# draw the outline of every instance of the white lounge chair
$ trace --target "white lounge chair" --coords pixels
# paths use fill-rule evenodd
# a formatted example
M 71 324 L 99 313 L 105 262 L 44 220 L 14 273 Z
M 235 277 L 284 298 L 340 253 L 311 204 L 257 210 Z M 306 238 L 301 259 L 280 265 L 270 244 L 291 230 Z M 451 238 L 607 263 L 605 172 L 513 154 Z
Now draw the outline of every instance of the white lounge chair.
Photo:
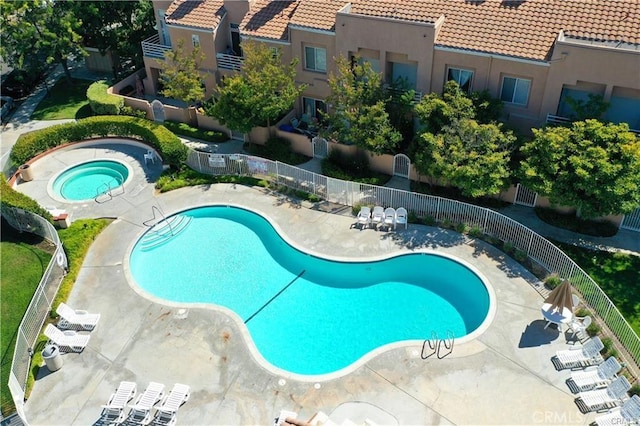
M 150 423 L 152 419 L 151 411 L 154 405 L 160 401 L 164 395 L 164 384 L 151 381 L 143 393 L 139 395 L 134 404 L 130 406 L 129 419 L 137 424 L 145 425 Z
M 638 424 L 640 421 L 640 398 L 638 395 L 634 395 L 629 399 L 620 407 L 615 408 L 611 410 L 606 414 L 600 416 L 595 419 L 595 423 L 599 426 L 621 426 L 634 424 Z
M 189 399 L 190 393 L 190 389 L 187 385 L 176 383 L 173 387 L 170 392 L 163 400 L 161 404 L 157 409 L 157 414 L 154 421 L 156 423 L 164 425 L 174 425 L 176 422 L 176 414 L 179 407 Z
M 61 317 L 58 323 L 58 327 L 62 329 L 66 329 L 79 327 L 89 331 L 95 328 L 100 318 L 100 314 L 91 314 L 84 310 L 74 310 L 63 302 L 61 302 L 55 312 Z
M 575 337 L 578 333 L 580 341 L 587 336 L 586 329 L 591 325 L 592 321 L 592 316 L 586 316 L 584 317 L 575 317 L 569 324 L 569 328 L 572 332 L 572 337 Z
M 627 392 L 632 388 L 625 376 L 620 376 L 612 382 L 605 388 L 592 390 L 579 393 L 578 397 L 585 405 L 588 410 L 591 411 L 603 409 L 612 406 L 618 406 L 624 398 L 628 397 Z
M 404 225 L 405 230 L 406 229 L 408 224 L 408 215 L 407 211 L 404 207 L 400 207 L 396 210 L 396 214 L 395 223 L 397 227 L 398 223 L 400 225 Z
M 281 426 L 285 423 L 287 419 L 293 419 L 291 420 L 297 419 L 297 413 L 295 412 L 285 410 L 281 410 L 279 414 L 274 420 L 274 426 Z
M 68 330 L 62 331 L 52 324 L 48 324 L 44 331 L 45 336 L 53 343 L 59 347 L 61 351 L 65 351 L 67 349 L 74 352 L 82 352 L 88 343 L 90 338 L 90 334 L 79 334 L 73 330 Z
M 385 209 L 384 214 L 384 224 L 388 231 L 392 226 L 395 230 L 396 223 L 395 220 L 396 212 L 394 208 L 388 207 L 390 208 Z
M 605 386 L 613 380 L 622 367 L 615 357 L 611 356 L 601 364 L 597 366 L 593 366 L 581 371 L 576 371 L 572 373 L 570 379 L 576 387 L 578 391 L 585 391 L 597 387 Z
M 122 381 L 114 393 L 110 397 L 107 404 L 103 405 L 102 420 L 108 424 L 117 424 L 122 423 L 125 419 L 125 415 L 124 410 L 127 403 L 135 396 L 137 387 L 135 382 Z
M 373 209 L 371 217 L 371 222 L 374 227 L 377 227 L 378 224 L 382 224 L 384 221 L 384 208 L 381 206 L 375 206 Z
M 370 225 L 371 221 L 371 211 L 370 207 L 362 206 L 357 216 L 357 222 L 361 227 L 361 229 Z
M 573 347 L 569 349 L 556 352 L 556 357 L 559 364 L 558 368 L 569 368 L 582 367 L 599 364 L 603 361 L 600 352 L 604 347 L 603 343 L 597 335 L 583 345 Z

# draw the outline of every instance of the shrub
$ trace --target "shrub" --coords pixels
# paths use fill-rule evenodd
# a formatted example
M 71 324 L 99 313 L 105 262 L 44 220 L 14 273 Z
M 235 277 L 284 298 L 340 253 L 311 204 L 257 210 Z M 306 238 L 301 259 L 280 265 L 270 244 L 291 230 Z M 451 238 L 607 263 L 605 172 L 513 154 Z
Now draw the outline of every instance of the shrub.
M 363 206 L 368 206 L 367 204 L 357 203 L 355 203 L 352 207 L 352 214 L 355 216 L 357 216 Z M 369 207 L 371 207 L 370 205 Z
M 47 219 L 51 220 L 52 216 L 35 201 L 26 195 L 14 190 L 3 177 L 0 184 L 0 210 L 6 207 L 13 207 L 22 209 L 36 214 Z
M 434 226 L 436 225 L 436 221 L 434 217 L 429 215 L 428 215 L 423 218 L 423 223 L 428 226 Z
M 146 118 L 146 111 L 132 108 L 132 107 L 126 105 L 122 107 L 120 114 L 121 115 L 131 116 L 143 119 Z
M 407 221 L 411 223 L 419 223 L 419 219 L 417 215 L 414 211 L 409 211 L 407 217 Z
M 586 330 L 587 334 L 591 337 L 593 337 L 600 333 L 601 331 L 601 327 L 594 322 L 592 322 L 587 328 Z
M 79 141 L 97 137 L 121 136 L 140 140 L 156 148 L 164 160 L 172 166 L 178 168 L 187 159 L 187 149 L 175 135 L 163 126 L 150 121 L 126 116 L 97 116 L 79 120 L 74 123 L 67 123 L 24 134 L 19 137 L 11 152 L 11 158 L 15 165 L 22 164 L 39 154 L 64 143 Z
M 632 396 L 636 395 L 640 396 L 640 384 L 634 384 L 629 391 L 629 395 Z
M 522 250 L 518 249 L 515 249 L 514 256 L 514 257 L 518 262 L 523 263 L 527 260 L 528 257 L 526 252 Z
M 166 121 L 162 124 L 175 134 L 215 143 L 227 141 L 229 138 L 227 134 L 217 131 L 201 129 L 191 126 L 186 123 L 182 123 Z
M 614 346 L 613 341 L 610 337 L 605 337 L 601 339 L 601 340 L 604 346 L 603 350 L 601 352 L 603 358 L 607 358 L 610 356 L 616 356 L 619 354 L 618 353 Z
M 441 223 L 442 227 L 445 228 L 450 229 L 453 227 L 453 223 L 449 218 L 445 218 Z
M 475 238 L 480 238 L 483 236 L 483 232 L 481 228 L 477 226 L 473 226 L 469 231 L 469 235 L 470 235 Z
M 546 277 L 544 282 L 547 287 L 552 290 L 559 286 L 562 282 L 562 278 L 558 275 L 554 273 Z
M 92 111 L 97 115 L 119 115 L 124 105 L 124 98 L 107 93 L 108 85 L 105 81 L 99 81 L 90 85 L 87 91 L 87 98 Z
M 552 225 L 579 233 L 595 236 L 608 237 L 615 235 L 618 231 L 617 226 L 610 222 L 605 220 L 588 220 L 576 217 L 575 213 L 562 213 L 550 208 L 536 207 L 535 210 L 537 216 L 543 221 Z
M 345 180 L 374 185 L 383 186 L 389 180 L 390 176 L 380 173 L 374 172 L 369 169 L 369 163 L 366 154 L 362 153 L 354 155 L 345 155 L 340 151 L 336 149 L 330 151 L 329 156 L 322 161 L 322 173 L 327 176 L 338 179 Z
M 514 251 L 515 247 L 513 243 L 509 242 L 504 242 L 503 247 L 503 251 L 504 251 L 509 254 L 510 254 Z
M 464 223 L 458 223 L 455 228 L 457 232 L 462 233 L 464 233 L 468 231 L 468 226 Z

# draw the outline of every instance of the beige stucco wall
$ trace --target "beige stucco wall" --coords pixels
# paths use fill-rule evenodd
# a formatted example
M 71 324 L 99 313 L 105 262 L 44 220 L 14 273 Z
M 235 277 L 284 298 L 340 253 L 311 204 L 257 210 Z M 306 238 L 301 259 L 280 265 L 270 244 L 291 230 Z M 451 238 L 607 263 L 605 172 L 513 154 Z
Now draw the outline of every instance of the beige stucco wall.
M 540 112 L 540 118 L 543 119 L 548 114 L 556 114 L 563 85 L 575 85 L 579 82 L 587 82 L 605 85 L 604 96 L 605 101 L 609 99 L 615 87 L 640 90 L 640 52 L 628 50 L 576 44 L 564 41 L 558 41 L 555 46 L 547 80 Z
M 302 96 L 323 100 L 331 93 L 327 82 L 331 72 L 335 72 L 334 59 L 337 54 L 335 46 L 336 39 L 334 35 L 296 29 L 291 29 L 290 34 L 291 41 L 290 50 L 290 56 L 299 58 L 296 70 L 296 81 L 308 85 Z M 305 69 L 305 46 L 318 47 L 326 49 L 327 68 L 327 73 L 313 71 Z M 300 99 L 295 109 L 302 111 L 302 102 Z
M 381 52 L 379 56 L 381 71 L 385 69 L 385 64 L 390 61 L 401 62 L 406 58 L 406 63 L 417 62 L 417 74 L 416 91 L 428 92 L 431 85 L 431 74 L 433 55 L 433 48 L 435 33 L 435 26 L 431 24 L 425 24 L 381 18 L 356 15 L 339 12 L 336 17 L 336 33 L 337 53 L 348 57 L 350 53 L 356 53 L 360 49 L 368 49 Z

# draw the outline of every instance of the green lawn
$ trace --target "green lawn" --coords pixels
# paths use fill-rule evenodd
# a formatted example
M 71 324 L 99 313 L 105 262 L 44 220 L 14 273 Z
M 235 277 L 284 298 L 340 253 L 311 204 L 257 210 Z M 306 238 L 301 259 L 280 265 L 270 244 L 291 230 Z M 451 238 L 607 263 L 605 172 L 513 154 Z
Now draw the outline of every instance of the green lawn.
M 91 116 L 91 111 L 86 94 L 87 89 L 92 82 L 88 80 L 72 79 L 71 83 L 64 77 L 57 82 L 53 88 L 49 88 L 49 92 L 39 104 L 31 117 L 34 120 L 77 119 Z
M 640 335 L 640 257 L 628 254 L 585 249 L 555 241 L 553 242 L 575 261 L 584 271 L 588 273 L 609 297 L 636 332 Z
M 21 241 L 17 233 L 7 226 L 2 227 L 2 241 L 0 241 L 0 278 L 2 295 L 0 309 L 0 347 L 2 351 L 2 360 L 0 378 L 0 402 L 3 413 L 11 412 L 13 405 L 12 399 L 8 388 L 8 381 L 16 338 L 16 332 L 41 278 L 51 258 L 51 254 L 39 249 L 38 244 L 42 241 L 34 237 L 28 242 Z M 22 236 L 29 236 L 27 233 Z

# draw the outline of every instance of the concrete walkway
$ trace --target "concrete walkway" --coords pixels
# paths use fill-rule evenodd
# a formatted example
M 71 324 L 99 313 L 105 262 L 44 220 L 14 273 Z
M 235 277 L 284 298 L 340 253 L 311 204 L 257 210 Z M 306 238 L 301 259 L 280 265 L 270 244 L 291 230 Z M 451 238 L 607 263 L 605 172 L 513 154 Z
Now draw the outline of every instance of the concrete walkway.
M 269 424 L 282 408 L 297 412 L 303 420 L 322 410 L 336 420 L 348 418 L 360 425 L 368 414 L 385 412 L 402 425 L 431 424 L 528 424 L 543 423 L 588 424 L 595 414 L 581 415 L 565 382 L 571 372 L 555 370 L 550 359 L 556 350 L 566 349 L 565 337 L 552 327 L 545 329 L 539 309 L 542 299 L 535 287 L 540 283 L 518 264 L 486 243 L 441 229 L 412 225 L 406 230 L 387 232 L 354 229 L 351 213 L 327 214 L 316 206 L 300 204 L 264 190 L 232 185 L 216 185 L 187 188 L 159 195 L 152 190 L 154 165 L 144 166 L 141 147 L 103 143 L 49 155 L 33 163 L 40 179 L 18 185 L 18 189 L 44 203 L 51 201 L 43 188 L 62 161 L 78 161 L 111 155 L 131 165 L 135 176 L 127 185 L 123 194 L 103 203 L 57 203 L 58 207 L 72 211 L 74 218 L 117 216 L 116 220 L 95 240 L 83 265 L 68 303 L 102 315 L 98 328 L 92 332 L 89 346 L 80 354 L 63 354 L 64 366 L 54 374 L 43 367 L 25 409 L 30 425 L 66 424 L 71 425 L 100 424 L 101 408 L 121 380 L 135 381 L 141 390 L 152 380 L 171 386 L 175 382 L 190 384 L 193 396 L 179 411 L 177 424 L 207 424 L 238 425 Z M 256 210 L 274 222 L 288 240 L 310 252 L 326 256 L 364 259 L 406 252 L 431 251 L 452 255 L 475 267 L 491 283 L 496 303 L 495 315 L 485 332 L 470 342 L 458 344 L 449 357 L 421 359 L 422 342 L 409 342 L 377 350 L 348 370 L 337 375 L 302 377 L 277 370 L 264 362 L 241 320 L 228 310 L 207 305 L 184 304 L 158 299 L 137 287 L 128 270 L 128 255 L 133 244 L 147 229 L 142 222 L 150 218 L 152 205 L 158 206 L 167 214 L 203 204 L 235 204 Z M 196 268 L 185 257 L 185 268 Z

